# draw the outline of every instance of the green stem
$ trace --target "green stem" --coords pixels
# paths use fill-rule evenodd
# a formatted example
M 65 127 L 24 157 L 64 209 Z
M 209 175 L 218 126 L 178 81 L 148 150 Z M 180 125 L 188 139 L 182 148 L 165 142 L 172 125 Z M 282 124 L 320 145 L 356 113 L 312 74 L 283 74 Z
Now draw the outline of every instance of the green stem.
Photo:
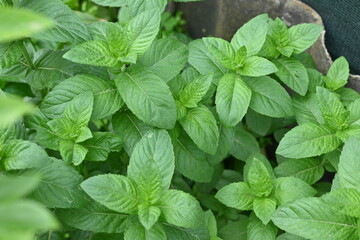
M 31 58 L 25 46 L 23 40 L 19 45 L 23 55 L 25 58 L 28 64 L 31 69 L 35 69 L 35 67 Z

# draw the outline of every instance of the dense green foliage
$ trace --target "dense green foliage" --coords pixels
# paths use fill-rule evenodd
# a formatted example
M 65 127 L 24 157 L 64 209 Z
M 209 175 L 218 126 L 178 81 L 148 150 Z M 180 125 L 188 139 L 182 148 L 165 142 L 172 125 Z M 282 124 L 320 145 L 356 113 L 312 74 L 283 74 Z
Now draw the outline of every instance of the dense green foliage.
M 212 37 L 194 40 L 181 33 L 183 21 L 178 13 L 174 16 L 164 12 L 168 0 L 100 0 L 84 1 L 36 0 L 0 0 L 0 180 L 0 240 L 116 240 L 234 240 L 238 239 L 263 240 L 327 239 L 332 240 L 359 239 L 360 191 L 360 94 L 346 87 L 350 67 L 344 57 L 336 59 L 325 77 L 318 71 L 312 59 L 305 51 L 321 36 L 322 28 L 314 24 L 302 24 L 288 28 L 281 19 L 272 20 L 265 14 L 255 17 L 240 28 L 230 41 Z

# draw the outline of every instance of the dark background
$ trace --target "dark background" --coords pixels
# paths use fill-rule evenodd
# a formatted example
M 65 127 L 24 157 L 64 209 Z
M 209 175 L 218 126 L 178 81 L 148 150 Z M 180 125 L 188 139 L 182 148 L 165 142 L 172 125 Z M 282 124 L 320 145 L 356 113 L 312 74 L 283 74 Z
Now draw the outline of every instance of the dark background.
M 351 71 L 354 74 L 360 74 L 360 0 L 301 0 L 305 3 L 309 5 L 319 13 L 323 19 L 326 31 L 326 46 L 333 59 L 344 55 L 350 63 Z

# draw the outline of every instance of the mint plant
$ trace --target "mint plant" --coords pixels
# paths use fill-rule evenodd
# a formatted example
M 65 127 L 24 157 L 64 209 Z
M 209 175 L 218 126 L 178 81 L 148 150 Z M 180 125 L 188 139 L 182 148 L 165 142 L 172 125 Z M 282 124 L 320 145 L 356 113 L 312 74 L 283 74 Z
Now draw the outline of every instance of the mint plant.
M 194 40 L 185 34 L 180 12 L 174 14 L 164 11 L 170 1 L 162 0 L 45 0 L 0 0 L 0 240 L 69 240 L 73 239 L 110 240 L 231 240 L 235 239 L 268 240 L 303 239 L 320 240 L 358 239 L 360 211 L 359 167 L 357 161 L 359 141 L 360 93 L 346 87 L 350 67 L 344 56 L 336 59 L 325 76 L 316 69 L 316 65 L 307 51 L 322 34 L 322 26 L 305 23 L 288 28 L 280 18 L 272 19 L 265 13 L 257 16 L 239 28 L 230 41 L 210 36 Z

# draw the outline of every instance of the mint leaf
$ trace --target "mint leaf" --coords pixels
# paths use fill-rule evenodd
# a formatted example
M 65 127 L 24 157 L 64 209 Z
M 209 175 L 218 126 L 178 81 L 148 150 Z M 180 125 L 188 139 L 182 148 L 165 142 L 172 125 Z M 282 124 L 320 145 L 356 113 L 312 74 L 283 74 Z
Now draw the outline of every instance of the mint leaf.
M 340 188 L 340 189 L 333 190 L 329 193 L 326 194 L 321 197 L 321 200 L 325 201 L 325 203 L 332 207 L 335 210 L 342 214 L 353 217 L 358 218 L 359 218 L 360 214 L 360 210 L 359 206 L 360 202 L 360 193 L 355 189 Z
M 85 206 L 84 200 L 86 196 L 79 188 L 80 183 L 83 181 L 83 177 L 76 171 L 62 161 L 58 160 L 54 160 L 49 164 L 47 164 L 38 168 L 25 171 L 26 174 L 33 175 L 37 175 L 41 176 L 41 180 L 38 186 L 32 194 L 31 193 L 32 198 L 42 203 L 46 206 L 50 208 L 76 208 Z M 49 191 L 52 194 L 48 194 Z
M 127 25 L 125 30 L 130 38 L 130 43 L 129 41 L 130 46 L 128 51 L 141 55 L 144 53 L 151 44 L 155 38 L 158 32 L 160 23 L 160 11 L 156 9 L 152 9 L 143 12 L 131 19 Z
M 146 230 L 150 230 L 157 221 L 161 213 L 161 211 L 159 207 L 151 206 L 146 205 L 148 204 L 140 204 L 138 207 L 138 212 L 139 220 Z
M 121 66 L 118 59 L 119 56 L 115 53 L 115 49 L 110 45 L 106 42 L 98 40 L 94 40 L 96 41 L 91 41 L 85 42 L 76 46 L 66 53 L 64 54 L 64 58 L 76 63 L 87 64 L 95 66 L 115 67 L 119 67 Z
M 160 210 L 161 208 L 161 215 L 164 220 L 168 223 L 172 224 L 176 226 L 188 228 L 195 228 L 201 226 L 204 222 L 204 213 L 201 208 L 200 205 L 194 197 L 189 194 L 180 191 L 174 190 L 168 190 L 163 193 L 160 200 L 159 205 Z
M 199 72 L 203 75 L 214 73 L 214 80 L 219 79 L 223 76 L 222 75 L 228 72 L 228 70 L 217 61 L 214 57 L 209 51 L 202 39 L 198 39 L 193 41 L 189 43 L 189 63 Z
M 199 148 L 205 152 L 211 154 L 215 154 L 217 148 L 219 137 L 219 132 L 217 124 L 215 119 L 211 112 L 206 107 L 201 105 L 201 106 L 189 110 L 187 115 L 179 121 L 183 127 L 190 137 Z
M 313 196 L 317 193 L 315 189 L 313 189 L 310 185 L 303 181 L 297 178 L 291 177 L 282 177 L 275 180 L 275 185 L 274 196 L 277 200 L 279 204 L 279 205 L 299 199 Z
M 123 102 L 115 86 L 109 82 L 96 77 L 85 75 L 78 75 L 68 79 L 56 86 L 45 98 L 40 108 L 45 115 L 51 118 L 58 118 L 64 111 L 67 105 L 78 95 L 84 92 L 90 91 L 93 93 L 94 99 L 93 111 L 91 117 L 92 120 L 104 118 L 116 112 L 123 104 Z
M 194 108 L 198 106 L 198 104 L 206 94 L 208 91 L 212 81 L 213 77 L 210 73 L 209 75 L 199 76 L 194 79 L 180 91 L 179 95 L 179 99 L 183 106 L 187 107 L 188 108 Z
M 173 140 L 174 150 L 176 162 L 176 170 L 180 172 L 180 173 L 188 178 L 198 182 L 210 182 L 212 178 L 214 171 L 213 167 L 210 164 L 207 159 L 207 155 L 195 145 L 193 141 L 189 137 L 185 132 L 181 132 L 178 138 Z
M 123 144 L 123 142 L 122 138 L 112 133 L 108 132 L 93 132 L 92 134 L 92 138 L 82 143 L 83 146 L 88 149 L 87 156 L 86 154 L 86 159 L 89 161 L 106 161 L 109 153 L 112 152 L 119 152 Z
M 104 175 L 100 175 L 92 177 L 88 179 L 81 183 L 81 187 L 91 198 L 110 209 L 120 213 L 137 214 L 137 205 L 139 204 L 138 195 L 136 187 L 133 182 L 124 176 L 111 174 Z
M 215 196 L 218 200 L 227 206 L 241 210 L 252 210 L 253 208 L 253 202 L 256 198 L 251 191 L 250 188 L 249 184 L 244 182 L 240 182 L 236 183 L 232 183 L 228 185 L 227 185 L 218 191 L 218 192 Z
M 319 160 L 314 158 L 306 158 L 302 159 L 290 159 L 280 164 L 273 169 L 277 177 L 294 177 L 298 178 L 311 185 L 315 183 L 323 177 L 324 173 L 324 169 Z
M 251 91 L 242 79 L 238 76 L 234 74 L 226 74 L 220 79 L 217 90 L 216 97 L 216 109 L 219 115 L 220 120 L 225 126 L 229 127 L 234 126 L 241 121 L 247 111 L 250 102 L 251 96 Z
M 247 236 L 249 240 L 275 240 L 277 233 L 278 230 L 276 226 L 272 223 L 271 222 L 265 225 L 259 218 L 257 218 L 255 214 L 251 214 L 249 219 L 249 223 L 247 227 Z
M 250 57 L 245 60 L 244 61 L 242 65 L 238 70 L 239 74 L 241 75 L 253 77 L 265 76 L 278 71 L 278 69 L 273 63 L 266 59 L 261 57 L 253 56 L 251 57 Z
M 225 40 L 218 38 L 210 37 L 206 37 L 208 38 L 203 38 L 203 41 L 211 53 L 215 58 L 220 63 L 227 68 L 232 69 L 236 69 L 238 62 L 237 64 L 236 54 L 233 48 L 230 44 L 230 43 Z
M 279 70 L 275 72 L 276 76 L 284 83 L 293 90 L 303 96 L 307 93 L 309 81 L 308 76 L 306 69 L 303 64 L 299 61 L 293 58 L 278 58 L 280 59 L 273 60 L 273 62 Z
M 266 14 L 262 14 L 252 19 L 246 23 L 236 32 L 231 41 L 231 45 L 237 50 L 241 48 L 239 47 L 245 46 L 247 51 L 247 55 L 250 56 L 254 55 L 259 52 L 263 45 L 265 41 L 268 30 L 268 24 L 269 18 Z
M 260 152 L 260 148 L 258 143 L 254 136 L 245 130 L 241 128 L 237 127 L 235 137 L 232 148 L 230 152 L 235 158 L 239 160 L 246 161 L 250 155 L 254 152 Z
M 82 163 L 88 151 L 89 150 L 85 147 L 79 144 L 69 140 L 61 140 L 60 143 L 59 148 L 61 156 L 66 163 L 72 163 L 76 166 Z
M 329 69 L 325 78 L 325 83 L 326 87 L 332 90 L 336 90 L 342 87 L 347 83 L 349 76 L 349 72 L 350 72 L 349 68 L 349 64 L 345 58 L 343 57 L 338 57 L 340 58 L 336 59 Z
M 253 203 L 253 208 L 254 212 L 258 218 L 262 221 L 263 224 L 268 224 L 271 218 L 271 216 L 275 210 L 276 208 L 276 200 L 272 198 L 256 198 Z
M 128 218 L 128 215 L 118 213 L 110 210 L 105 207 L 94 201 L 87 201 L 89 202 L 80 208 L 66 209 L 57 209 L 56 213 L 59 218 L 70 226 L 86 231 L 102 232 L 111 233 L 123 233 L 125 226 L 125 222 Z
M 53 22 L 48 18 L 47 18 L 42 15 L 37 14 L 33 11 L 31 11 L 24 9 L 20 9 L 8 8 L 0 7 L 0 17 L 1 15 L 0 22 L 1 22 L 0 27 L 0 31 L 3 33 L 0 38 L 0 42 L 12 41 L 18 39 L 31 36 L 32 35 L 43 31 L 53 26 Z
M 330 152 L 338 147 L 341 143 L 340 139 L 336 137 L 334 132 L 326 126 L 318 125 L 311 123 L 306 123 L 296 127 L 287 133 L 281 141 L 276 151 L 276 153 L 286 157 L 293 158 L 304 158 L 308 157 L 317 156 L 325 153 Z
M 280 117 L 288 116 L 292 116 L 294 113 L 290 97 L 289 95 L 283 87 L 273 79 L 264 75 L 263 77 L 253 78 L 244 78 L 247 85 L 251 88 L 252 92 L 252 97 L 250 103 L 250 108 L 266 116 L 279 118 Z
M 258 197 L 268 197 L 271 193 L 273 188 L 273 184 L 271 176 L 268 170 L 264 164 L 259 160 L 255 158 L 250 164 L 248 172 L 248 180 L 250 187 L 252 195 L 253 194 Z
M 162 224 L 158 223 L 154 225 L 151 229 L 147 230 L 143 227 L 137 219 L 133 218 L 127 223 L 127 227 L 124 234 L 124 240 L 130 240 L 134 239 L 145 240 L 166 240 L 166 235 Z
M 46 16 L 53 20 L 55 27 L 43 32 L 34 35 L 34 37 L 39 39 L 52 41 L 59 42 L 70 42 L 79 43 L 90 39 L 89 33 L 85 25 L 76 14 L 66 5 L 62 1 L 58 0 L 54 0 L 50 2 L 46 0 L 40 0 L 36 1 L 28 0 L 24 0 L 26 1 L 21 1 L 19 5 L 20 7 L 30 9 L 44 16 Z
M 358 174 L 355 173 L 359 171 L 360 167 L 358 160 L 359 148 L 358 148 L 360 141 L 359 139 L 355 138 L 351 138 L 345 142 L 343 149 L 340 156 L 340 161 L 338 167 L 338 172 L 337 176 L 339 180 L 341 186 L 342 186 L 346 188 L 352 188 L 359 189 L 360 178 Z
M 120 136 L 124 141 L 124 148 L 130 157 L 136 145 L 140 140 L 148 131 L 153 128 L 141 121 L 129 111 L 124 112 L 119 112 L 113 115 L 112 122 L 113 127 L 116 134 Z
M 22 56 L 21 48 L 20 44 L 23 44 L 15 40 L 15 42 L 11 42 L 1 43 L 0 46 L 0 55 L 1 53 L 0 60 L 0 67 L 1 69 L 5 69 L 10 67 L 14 65 L 19 61 Z
M 45 151 L 39 146 L 34 143 L 28 141 L 18 140 L 8 140 L 5 144 L 1 146 L 1 159 L 0 166 L 5 170 L 18 170 L 32 168 L 40 167 L 47 164 L 50 161 Z
M 123 73 L 119 74 L 115 80 L 116 84 L 121 96 L 129 108 L 139 119 L 152 126 L 169 129 L 174 127 L 176 119 L 176 105 L 168 86 L 152 72 L 143 68 L 137 69 L 135 68 Z
M 325 204 L 319 198 L 305 198 L 300 200 L 280 206 L 275 212 L 272 217 L 273 222 L 279 227 L 287 232 L 309 239 L 321 239 L 325 238 L 332 239 L 357 239 L 357 230 L 356 219 L 342 215 Z
M 298 54 L 303 52 L 314 44 L 317 39 L 319 38 L 321 33 L 323 29 L 320 25 L 313 24 L 309 24 L 305 23 L 306 24 L 302 24 L 296 25 L 294 26 L 289 29 L 289 33 L 290 41 L 288 46 L 292 47 L 294 49 L 293 53 Z
M 128 176 L 136 182 L 142 174 L 143 168 L 146 166 L 148 161 L 153 161 L 153 163 L 157 168 L 162 179 L 162 189 L 167 189 L 169 188 L 174 171 L 174 155 L 173 151 L 170 137 L 164 129 L 159 131 L 151 131 L 146 134 L 139 142 L 136 146 L 131 156 L 130 163 L 128 167 Z
M 348 127 L 348 120 L 349 112 L 345 109 L 338 96 L 337 95 L 322 87 L 317 87 L 317 93 L 316 93 L 320 110 L 327 126 L 335 130 L 342 130 Z
M 179 74 L 184 67 L 187 62 L 189 53 L 188 52 L 188 47 L 184 44 L 177 40 L 172 38 L 164 38 L 166 39 L 155 40 L 140 59 L 139 59 L 138 63 L 148 68 L 156 74 L 160 78 L 167 82 Z

